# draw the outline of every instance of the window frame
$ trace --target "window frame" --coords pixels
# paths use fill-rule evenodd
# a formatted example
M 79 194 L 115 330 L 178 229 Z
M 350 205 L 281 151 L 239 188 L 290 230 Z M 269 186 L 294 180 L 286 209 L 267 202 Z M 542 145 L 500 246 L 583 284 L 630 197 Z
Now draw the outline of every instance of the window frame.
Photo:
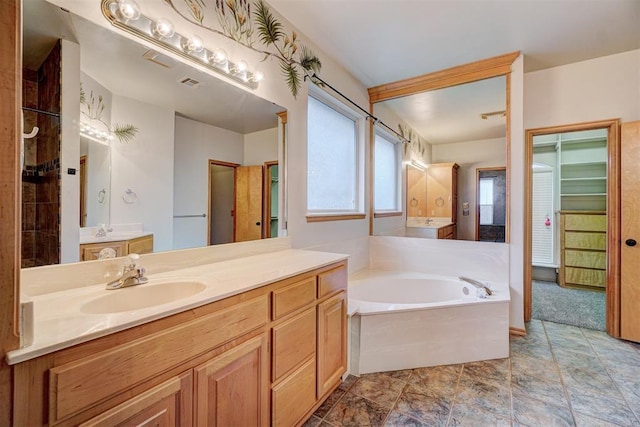
M 373 155 L 372 168 L 373 172 L 372 187 L 372 199 L 374 218 L 390 217 L 395 216 L 402 216 L 403 212 L 402 205 L 402 163 L 401 144 L 395 136 L 381 128 L 374 126 L 372 147 Z M 378 136 L 394 146 L 395 160 L 395 179 L 396 197 L 394 209 L 376 209 L 376 198 L 375 173 L 377 159 L 376 158 L 376 143 Z
M 315 222 L 358 219 L 362 219 L 366 218 L 365 207 L 365 190 L 364 186 L 365 168 L 365 125 L 366 119 L 365 115 L 351 108 L 330 94 L 314 85 L 309 85 L 308 98 L 312 98 L 316 101 L 321 103 L 342 115 L 354 121 L 355 151 L 355 178 L 354 182 L 355 198 L 355 205 L 354 209 L 309 209 L 309 183 L 308 179 L 309 163 L 309 118 L 307 112 L 307 154 L 306 158 L 307 164 L 306 205 L 307 212 L 306 216 L 307 222 Z M 307 100 L 307 109 L 309 104 L 309 100 Z

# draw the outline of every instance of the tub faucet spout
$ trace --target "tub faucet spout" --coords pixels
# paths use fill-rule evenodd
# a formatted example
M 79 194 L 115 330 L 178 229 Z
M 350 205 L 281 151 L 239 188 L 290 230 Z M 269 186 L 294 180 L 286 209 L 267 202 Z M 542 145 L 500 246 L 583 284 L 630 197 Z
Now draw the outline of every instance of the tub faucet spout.
M 492 292 L 490 288 L 482 283 L 476 280 L 467 277 L 461 276 L 459 276 L 459 280 L 465 281 L 466 282 L 474 286 L 479 289 L 484 289 L 487 295 L 492 295 Z

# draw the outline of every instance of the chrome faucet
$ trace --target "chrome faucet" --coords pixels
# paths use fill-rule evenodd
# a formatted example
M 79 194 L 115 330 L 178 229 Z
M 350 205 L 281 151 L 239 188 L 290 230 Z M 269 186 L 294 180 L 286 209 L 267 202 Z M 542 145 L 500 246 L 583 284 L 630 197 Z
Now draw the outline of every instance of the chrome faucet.
M 428 225 L 433 221 L 433 219 L 428 217 L 425 220 L 425 224 Z
M 140 255 L 133 253 L 127 256 L 127 259 L 123 269 L 122 275 L 117 279 L 110 282 L 106 285 L 106 290 L 112 290 L 143 284 L 148 282 L 148 278 L 144 276 L 145 272 L 145 268 L 137 266 Z
M 479 289 L 483 289 L 486 293 L 486 295 L 492 295 L 492 291 L 489 287 L 482 283 L 476 280 L 462 276 L 459 276 L 458 279 L 466 282 L 474 286 Z

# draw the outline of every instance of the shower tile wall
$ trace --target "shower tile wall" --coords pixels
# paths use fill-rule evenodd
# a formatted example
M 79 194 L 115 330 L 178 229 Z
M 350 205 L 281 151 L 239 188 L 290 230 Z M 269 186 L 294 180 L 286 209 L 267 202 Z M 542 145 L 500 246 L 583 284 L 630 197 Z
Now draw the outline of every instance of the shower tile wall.
M 25 130 L 29 132 L 35 119 L 40 130 L 37 137 L 25 142 L 25 154 L 26 164 L 30 166 L 28 176 L 23 179 L 23 245 L 22 249 L 23 259 L 22 266 L 26 267 L 59 263 L 60 255 L 60 159 L 60 120 L 56 117 L 39 113 L 25 112 Z M 26 70 L 23 75 L 24 88 L 23 86 L 24 105 L 42 110 L 56 113 L 60 113 L 60 44 L 57 43 L 36 73 Z M 32 80 L 35 73 L 36 81 Z

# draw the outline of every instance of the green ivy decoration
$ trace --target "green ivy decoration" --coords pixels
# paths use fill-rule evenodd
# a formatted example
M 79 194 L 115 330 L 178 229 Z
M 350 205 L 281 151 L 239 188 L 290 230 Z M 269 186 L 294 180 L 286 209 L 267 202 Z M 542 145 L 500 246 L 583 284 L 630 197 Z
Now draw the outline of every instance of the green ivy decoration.
M 134 139 L 140 129 L 131 124 L 120 124 L 116 123 L 113 128 L 102 119 L 102 116 L 105 108 L 103 95 L 98 95 L 97 103 L 92 90 L 90 93 L 88 100 L 86 94 L 81 84 L 80 91 L 80 104 L 86 107 L 86 112 L 81 110 L 81 113 L 91 121 L 97 121 L 101 123 L 105 126 L 109 133 L 113 134 L 122 143 L 128 143 Z
M 254 51 L 264 55 L 263 61 L 272 58 L 278 61 L 283 76 L 294 98 L 298 95 L 304 76 L 311 77 L 321 69 L 321 61 L 311 49 L 299 42 L 297 33 L 293 30 L 289 35 L 285 30 L 281 22 L 277 20 L 267 5 L 263 0 L 258 0 L 252 3 L 247 0 L 215 0 L 215 12 L 219 29 L 205 23 L 207 4 L 206 0 L 182 0 L 188 8 L 188 15 L 181 11 L 176 4 L 176 0 L 164 0 L 180 17 L 195 25 L 213 33 L 226 37 Z M 266 48 L 261 49 L 255 46 L 258 41 Z

